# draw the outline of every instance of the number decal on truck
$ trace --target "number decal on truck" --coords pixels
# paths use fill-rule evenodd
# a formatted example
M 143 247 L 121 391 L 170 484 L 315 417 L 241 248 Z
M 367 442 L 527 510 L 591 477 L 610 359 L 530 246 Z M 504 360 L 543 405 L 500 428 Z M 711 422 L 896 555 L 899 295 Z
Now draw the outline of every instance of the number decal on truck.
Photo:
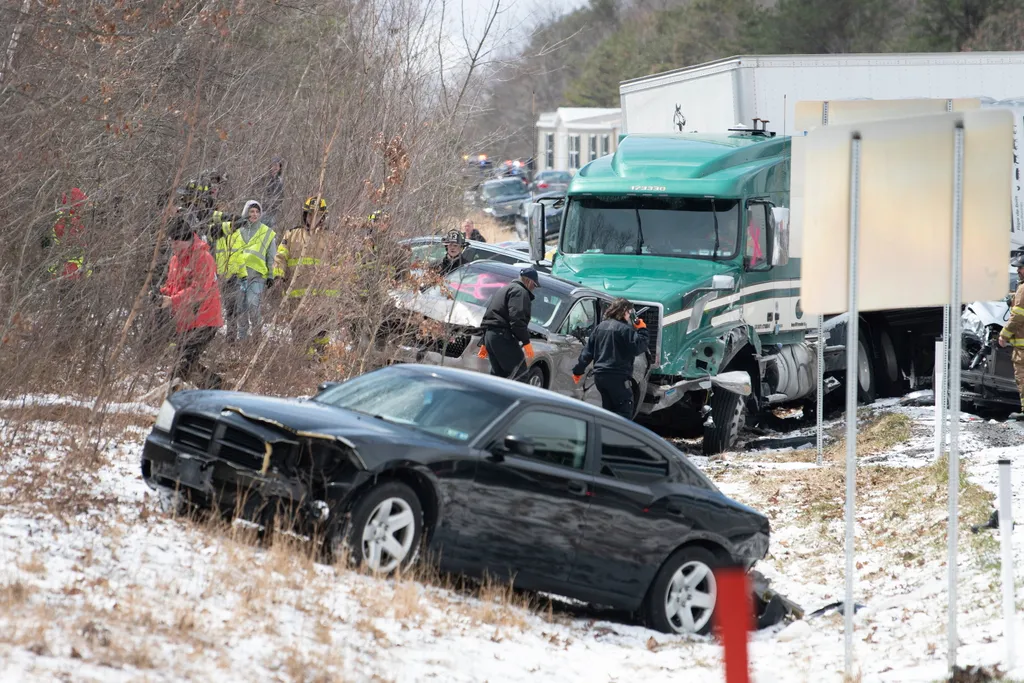
M 640 186 L 631 186 L 631 191 L 651 192 L 655 192 L 666 191 L 667 188 L 664 186 L 656 186 L 642 185 Z

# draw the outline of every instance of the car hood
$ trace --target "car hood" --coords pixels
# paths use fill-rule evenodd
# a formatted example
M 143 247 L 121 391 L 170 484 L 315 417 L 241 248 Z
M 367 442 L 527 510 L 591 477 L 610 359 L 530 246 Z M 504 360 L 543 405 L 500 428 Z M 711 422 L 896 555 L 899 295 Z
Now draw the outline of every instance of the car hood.
M 371 416 L 309 400 L 271 397 L 238 392 L 214 391 L 187 391 L 176 394 L 173 401 L 179 411 L 186 410 L 221 416 L 235 414 L 251 422 L 304 436 L 341 437 L 358 447 L 362 444 L 386 442 L 392 444 L 423 445 L 429 443 L 442 447 L 446 442 L 427 433 L 380 420 Z
M 396 290 L 391 293 L 391 297 L 399 308 L 415 312 L 434 320 L 454 325 L 479 328 L 486 308 L 478 305 L 449 299 L 415 291 Z
M 616 296 L 621 296 L 636 301 L 650 301 L 665 304 L 666 311 L 677 309 L 681 304 L 680 297 L 700 286 L 706 285 L 714 275 L 731 273 L 736 269 L 732 264 L 701 259 L 649 256 L 594 254 L 559 254 L 552 274 Z

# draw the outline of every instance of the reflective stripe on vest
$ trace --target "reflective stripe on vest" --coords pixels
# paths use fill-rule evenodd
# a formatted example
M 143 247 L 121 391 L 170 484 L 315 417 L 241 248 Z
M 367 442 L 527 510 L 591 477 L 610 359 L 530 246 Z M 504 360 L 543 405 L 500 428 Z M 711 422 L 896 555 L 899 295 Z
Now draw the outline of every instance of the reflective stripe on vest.
M 226 237 L 218 239 L 216 245 L 218 274 L 230 276 L 235 275 L 244 277 L 249 269 L 255 271 L 265 278 L 270 274 L 265 258 L 266 252 L 276 234 L 264 224 L 260 224 L 259 228 L 248 242 L 243 241 L 240 230 L 236 230 Z
M 304 257 L 300 258 L 287 258 L 287 267 L 295 267 L 301 265 L 318 265 L 322 262 L 320 259 L 313 257 Z

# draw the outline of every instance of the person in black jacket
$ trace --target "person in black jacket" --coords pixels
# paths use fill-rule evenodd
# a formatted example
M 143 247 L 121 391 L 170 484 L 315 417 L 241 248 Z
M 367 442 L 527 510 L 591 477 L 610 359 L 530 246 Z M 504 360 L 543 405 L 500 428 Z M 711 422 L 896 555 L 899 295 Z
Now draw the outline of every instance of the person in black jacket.
M 457 230 L 450 230 L 442 240 L 442 243 L 445 247 L 446 253 L 442 259 L 430 265 L 430 270 L 438 276 L 443 277 L 465 264 L 464 251 L 467 243 L 465 238 L 461 232 Z
M 521 380 L 529 369 L 526 360 L 534 357 L 528 327 L 531 317 L 533 290 L 539 286 L 539 279 L 536 269 L 529 267 L 520 271 L 520 277 L 499 290 L 490 298 L 480 326 L 484 331 L 484 345 L 480 356 L 490 360 L 490 375 Z
M 633 316 L 633 303 L 620 297 L 610 304 L 605 313 L 605 318 L 594 330 L 580 354 L 578 361 L 572 372 L 574 381 L 578 384 L 588 365 L 593 362 L 595 384 L 602 398 L 602 407 L 631 420 L 634 412 L 633 394 L 629 384 L 635 358 L 648 350 L 649 336 L 644 321 Z M 628 322 L 635 317 L 635 323 Z

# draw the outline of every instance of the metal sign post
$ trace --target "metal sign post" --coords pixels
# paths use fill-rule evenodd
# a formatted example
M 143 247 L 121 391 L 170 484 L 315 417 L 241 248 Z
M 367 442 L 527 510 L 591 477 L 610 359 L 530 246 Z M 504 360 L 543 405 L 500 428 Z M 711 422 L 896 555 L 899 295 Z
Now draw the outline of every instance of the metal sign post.
M 1006 650 L 1006 671 L 1012 671 L 1015 667 L 1015 595 L 1012 538 L 1013 517 L 1012 512 L 1011 463 L 1010 459 L 999 459 L 999 525 L 1001 540 L 1001 555 L 1003 593 L 1004 639 Z
M 935 421 L 934 444 L 934 456 L 937 463 L 945 451 L 946 392 L 946 378 L 947 358 L 946 351 L 948 339 L 948 329 L 943 327 L 943 339 L 935 341 L 934 378 L 934 417 Z
M 858 260 L 861 136 L 855 131 L 851 140 L 849 239 L 848 314 L 846 354 L 846 483 L 845 518 L 845 540 L 846 578 L 844 612 L 845 650 L 845 671 L 848 678 L 853 677 L 854 579 L 855 508 L 857 439 L 858 349 L 859 322 L 858 309 Z
M 958 640 L 957 631 L 957 592 L 959 445 L 961 367 L 960 359 L 962 346 L 961 331 L 963 224 L 963 184 L 964 134 L 963 121 L 958 121 L 954 129 L 954 143 L 952 247 L 951 280 L 948 351 L 949 365 L 948 379 L 949 431 L 948 516 L 948 554 L 947 561 L 949 581 L 948 618 L 947 634 L 948 638 L 948 666 L 951 677 L 956 664 Z
M 820 467 L 823 463 L 823 408 L 824 378 L 824 315 L 818 315 L 817 320 L 818 336 L 816 345 L 817 357 L 817 380 L 816 403 L 816 464 Z

